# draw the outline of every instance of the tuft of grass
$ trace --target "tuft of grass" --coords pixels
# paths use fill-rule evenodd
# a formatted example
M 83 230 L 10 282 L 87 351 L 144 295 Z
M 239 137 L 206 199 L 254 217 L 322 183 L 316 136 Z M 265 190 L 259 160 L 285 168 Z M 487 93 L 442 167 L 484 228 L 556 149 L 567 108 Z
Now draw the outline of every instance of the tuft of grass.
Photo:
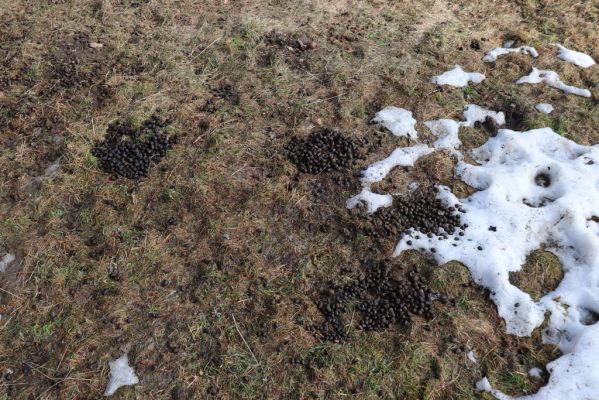
M 561 264 L 555 255 L 544 250 L 535 250 L 528 256 L 526 261 L 521 270 L 516 272 L 510 272 L 510 282 L 524 291 L 531 295 L 533 299 L 538 300 L 546 294 L 555 289 L 563 278 L 564 273 Z

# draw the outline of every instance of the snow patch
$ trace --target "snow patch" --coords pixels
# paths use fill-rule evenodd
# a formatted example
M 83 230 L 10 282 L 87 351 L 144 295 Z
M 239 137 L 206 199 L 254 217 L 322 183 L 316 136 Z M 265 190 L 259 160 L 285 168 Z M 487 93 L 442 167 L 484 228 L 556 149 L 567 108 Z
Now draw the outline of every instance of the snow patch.
M 13 262 L 17 259 L 16 258 L 13 254 L 7 253 L 1 258 L 0 263 L 0 272 L 3 273 L 5 272 L 7 267 Z
M 559 44 L 556 44 L 559 50 L 558 57 L 563 60 L 570 63 L 574 64 L 583 68 L 589 68 L 596 63 L 592 57 L 584 53 L 572 50 L 569 49 Z
M 533 84 L 545 82 L 549 86 L 567 93 L 589 98 L 591 97 L 591 93 L 589 90 L 575 87 L 566 84 L 560 80 L 559 76 L 556 72 L 549 70 L 540 70 L 533 67 L 532 72 L 528 75 L 520 78 L 516 83 L 519 84 Z
M 431 81 L 438 85 L 448 85 L 456 87 L 463 87 L 468 86 L 469 82 L 478 83 L 482 82 L 485 78 L 484 74 L 473 72 L 465 72 L 460 65 L 455 65 L 455 68 L 442 74 L 438 76 L 433 77 Z
M 45 169 L 43 176 L 48 177 L 54 176 L 58 171 L 60 169 L 62 157 L 57 158 L 52 164 Z
M 473 351 L 470 351 L 467 353 L 467 357 L 471 362 L 476 363 L 477 363 L 477 360 Z
M 517 398 L 521 400 L 544 400 L 567 399 L 594 400 L 598 398 L 599 392 L 599 361 L 597 355 L 599 351 L 599 326 L 595 325 L 581 332 L 575 350 L 548 364 L 547 369 L 550 374 L 549 382 L 535 394 Z M 513 398 L 493 389 L 487 379 L 488 386 L 483 389 L 500 400 L 508 400 Z
M 442 119 L 423 122 L 438 139 L 433 143 L 433 147 L 437 149 L 448 149 L 460 159 L 461 153 L 452 151 L 458 149 L 461 145 L 461 141 L 459 138 L 459 130 L 461 126 L 470 127 L 474 127 L 476 122 L 484 122 L 486 118 L 491 118 L 496 124 L 500 126 L 505 124 L 505 114 L 502 112 L 496 112 L 473 104 L 470 104 L 465 107 L 464 114 L 465 121 L 459 122 L 448 119 Z
M 505 124 L 505 114 L 502 112 L 497 112 L 490 110 L 484 108 L 476 105 L 470 104 L 465 107 L 464 113 L 464 117 L 466 120 L 463 124 L 463 126 L 474 127 L 476 122 L 484 122 L 487 117 L 488 117 L 494 120 L 496 124 L 500 126 Z
M 477 392 L 487 392 L 491 394 L 499 400 L 512 400 L 513 398 L 502 393 L 492 388 L 491 384 L 490 383 L 487 378 L 488 377 L 484 377 L 476 383 L 475 388 Z
M 415 128 L 416 121 L 413 117 L 412 112 L 404 109 L 392 106 L 389 106 L 376 113 L 372 121 L 381 124 L 397 137 L 406 137 L 416 139 L 417 137 L 417 132 Z
M 547 114 L 551 113 L 554 109 L 554 108 L 551 104 L 545 103 L 540 103 L 535 106 L 536 110 L 537 110 L 542 113 Z
M 500 316 L 505 320 L 507 333 L 527 337 L 544 322 L 545 314 L 549 313 L 549 324 L 543 332 L 543 342 L 558 345 L 563 355 L 546 366 L 551 375 L 548 384 L 536 394 L 522 398 L 530 400 L 544 400 L 560 398 L 599 398 L 599 290 L 599 224 L 595 221 L 599 214 L 599 145 L 583 146 L 562 137 L 548 127 L 523 132 L 501 129 L 483 145 L 471 152 L 474 165 L 459 157 L 455 172 L 457 177 L 479 191 L 463 199 L 458 199 L 447 187 L 439 186 L 438 198 L 448 204 L 458 204 L 466 211 L 461 217 L 461 223 L 469 224 L 463 237 L 459 237 L 460 246 L 453 247 L 454 239 L 445 240 L 435 237 L 409 235 L 399 239 L 393 255 L 398 256 L 407 249 L 436 247 L 432 255 L 439 265 L 454 260 L 467 266 L 474 281 L 488 289 Z M 509 273 L 520 269 L 529 254 L 543 246 L 557 256 L 563 266 L 564 276 L 558 287 L 537 301 L 509 281 Z M 421 145 L 398 149 L 388 158 L 372 165 L 365 171 L 363 182 L 381 181 L 395 165 L 412 165 L 418 157 L 434 151 L 429 146 Z M 455 132 L 455 124 L 438 120 L 426 124 L 433 133 Z M 492 388 L 485 378 L 476 385 L 481 390 L 488 391 L 500 400 L 512 398 Z
M 486 377 L 485 377 L 475 383 L 477 384 L 474 386 L 476 387 L 476 391 L 487 391 L 487 392 L 492 390 L 490 383 Z
M 528 375 L 534 379 L 536 380 L 540 380 L 542 377 L 542 371 L 541 369 L 537 367 L 533 367 L 528 371 Z
M 365 204 L 369 213 L 373 213 L 381 207 L 388 207 L 392 205 L 393 197 L 389 194 L 378 194 L 371 191 L 371 185 L 384 179 L 392 169 L 398 166 L 413 166 L 416 160 L 432 152 L 436 149 L 447 149 L 461 160 L 462 156 L 457 149 L 462 145 L 459 136 L 459 128 L 463 126 L 473 127 L 476 122 L 482 122 L 488 117 L 493 119 L 498 125 L 502 125 L 506 122 L 504 112 L 496 112 L 476 105 L 470 104 L 465 107 L 464 114 L 465 121 L 459 122 L 448 119 L 426 121 L 425 124 L 437 139 L 433 144 L 433 148 L 423 144 L 395 149 L 388 157 L 372 164 L 362 172 L 361 182 L 363 188 L 361 192 L 346 201 L 346 207 L 350 209 L 355 207 L 359 204 Z M 388 107 L 376 114 L 379 115 L 384 111 L 395 107 Z
M 374 193 L 370 190 L 371 184 L 378 182 L 384 179 L 392 169 L 398 166 L 413 166 L 415 161 L 424 155 L 432 153 L 433 149 L 428 146 L 423 144 L 413 146 L 395 149 L 388 157 L 369 166 L 362 174 L 361 180 L 363 189 L 360 193 L 347 200 L 346 205 L 348 209 L 354 208 L 359 204 L 365 204 L 369 213 L 372 213 L 382 207 L 387 207 L 391 205 L 393 201 L 393 197 L 389 194 L 383 195 Z
M 391 170 L 397 166 L 413 166 L 416 160 L 425 155 L 432 153 L 433 149 L 424 144 L 419 144 L 414 146 L 399 148 L 395 149 L 388 157 L 371 165 L 364 171 L 363 170 L 361 181 L 367 184 L 378 182 L 384 179 Z
M 459 133 L 460 124 L 454 120 L 446 119 L 441 119 L 423 122 L 438 139 L 433 143 L 433 147 L 437 149 L 448 149 L 453 150 L 458 148 L 461 144 L 458 133 Z
M 393 197 L 388 194 L 383 195 L 371 192 L 369 188 L 365 187 L 359 194 L 348 199 L 345 206 L 349 209 L 356 207 L 360 203 L 366 204 L 367 206 L 368 213 L 372 213 L 376 212 L 379 208 L 384 207 L 388 207 L 392 205 L 393 201 Z
M 127 352 L 119 358 L 109 362 L 110 370 L 110 375 L 108 384 L 104 393 L 104 396 L 112 396 L 120 387 L 134 385 L 140 382 L 132 367 L 129 366 Z
M 496 48 L 486 53 L 487 54 L 483 57 L 483 61 L 488 62 L 492 62 L 496 61 L 499 56 L 511 53 L 519 52 L 522 53 L 526 53 L 530 55 L 534 58 L 538 58 L 538 53 L 535 48 L 528 46 L 522 46 L 515 48 L 508 48 L 504 47 Z

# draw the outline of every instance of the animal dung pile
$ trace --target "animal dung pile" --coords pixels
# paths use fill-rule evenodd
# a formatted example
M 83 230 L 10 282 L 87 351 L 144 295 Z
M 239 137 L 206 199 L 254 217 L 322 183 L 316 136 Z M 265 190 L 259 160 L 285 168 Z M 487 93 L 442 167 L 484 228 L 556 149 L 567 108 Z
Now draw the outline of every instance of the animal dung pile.
M 432 301 L 440 298 L 439 294 L 432 292 L 425 284 L 418 269 L 414 269 L 398 279 L 392 277 L 388 266 L 383 262 L 368 262 L 366 266 L 367 271 L 366 276 L 355 281 L 329 290 L 330 296 L 315 302 L 325 319 L 321 326 L 316 328 L 318 336 L 327 341 L 341 342 L 348 339 L 347 324 L 343 317 L 347 314 L 358 314 L 358 328 L 367 331 L 382 331 L 394 325 L 405 326 L 410 324 L 412 314 L 429 319 L 433 318 Z
M 317 47 L 316 43 L 305 35 L 293 36 L 293 35 L 281 33 L 282 32 L 271 31 L 266 35 L 265 40 L 268 44 L 277 46 L 281 48 L 286 49 L 293 52 L 312 50 Z
M 151 165 L 160 161 L 176 141 L 176 137 L 167 135 L 165 131 L 170 122 L 169 120 L 162 120 L 158 115 L 153 115 L 136 128 L 132 126 L 130 122 L 114 122 L 108 126 L 105 138 L 102 142 L 98 143 L 92 148 L 91 152 L 99 161 L 99 166 L 101 170 L 116 179 L 120 176 L 130 179 L 139 179 L 147 176 Z
M 367 217 L 368 221 L 364 229 L 366 234 L 374 235 L 395 236 L 404 234 L 410 231 L 414 234 L 420 233 L 431 237 L 435 236 L 441 240 L 448 239 L 452 235 L 456 235 L 454 239 L 459 239 L 464 233 L 463 231 L 467 228 L 467 224 L 460 224 L 460 214 L 466 211 L 458 204 L 450 207 L 437 198 L 437 187 L 427 188 L 419 188 L 406 197 L 395 199 L 391 207 L 381 209 Z
M 294 163 L 301 172 L 315 174 L 337 170 L 347 170 L 351 168 L 357 160 L 365 159 L 364 144 L 347 138 L 339 131 L 327 128 L 322 128 L 312 132 L 305 142 L 295 137 L 287 144 L 286 148 L 289 159 Z

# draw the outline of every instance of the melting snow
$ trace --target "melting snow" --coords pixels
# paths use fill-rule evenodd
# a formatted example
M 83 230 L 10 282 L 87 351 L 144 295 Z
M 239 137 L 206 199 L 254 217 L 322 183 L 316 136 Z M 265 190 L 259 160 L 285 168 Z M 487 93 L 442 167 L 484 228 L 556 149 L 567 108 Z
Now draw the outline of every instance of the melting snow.
M 556 44 L 559 50 L 558 57 L 563 60 L 581 67 L 586 68 L 590 67 L 596 63 L 591 56 L 581 52 L 570 50 L 559 44 Z
M 536 394 L 522 399 L 541 400 L 564 398 L 590 399 L 599 397 L 599 326 L 593 317 L 599 312 L 599 224 L 594 220 L 599 214 L 599 146 L 582 146 L 562 137 L 549 128 L 522 132 L 501 129 L 482 146 L 472 151 L 471 156 L 476 164 L 469 164 L 459 157 L 455 172 L 458 177 L 479 191 L 464 199 L 457 199 L 446 186 L 439 186 L 439 198 L 448 204 L 460 204 L 466 211 L 460 222 L 469 224 L 458 248 L 451 245 L 456 241 L 412 235 L 400 238 L 393 255 L 397 256 L 407 249 L 438 249 L 432 256 L 440 264 L 456 259 L 468 267 L 475 282 L 488 288 L 500 316 L 505 320 L 508 333 L 520 336 L 528 336 L 543 323 L 547 311 L 550 315 L 548 326 L 543 332 L 543 342 L 558 345 L 564 355 L 546 366 L 551 375 L 548 384 Z M 529 254 L 544 245 L 558 257 L 564 269 L 564 278 L 555 290 L 536 301 L 509 281 L 509 273 L 520 269 Z M 382 181 L 395 165 L 412 165 L 420 157 L 433 151 L 430 147 L 421 144 L 397 149 L 388 158 L 373 164 L 364 173 L 362 184 Z M 454 137 L 455 127 L 471 123 L 467 121 L 459 123 L 449 120 L 430 121 L 426 123 L 433 133 Z M 482 379 L 476 388 L 488 391 L 501 400 L 511 398 L 493 389 L 487 379 Z M 481 109 L 473 107 L 466 110 L 474 115 L 469 121 L 480 120 Z M 490 115 L 500 121 L 502 117 L 498 113 Z M 384 204 L 391 204 L 387 196 Z
M 532 367 L 528 372 L 529 376 L 530 376 L 533 378 L 538 380 L 541 379 L 542 375 L 542 371 L 541 369 L 537 367 Z
M 526 53 L 530 55 L 535 58 L 538 58 L 538 53 L 535 48 L 528 46 L 522 46 L 515 48 L 508 48 L 504 47 L 496 48 L 490 51 L 483 57 L 483 61 L 488 62 L 492 62 L 496 61 L 499 56 L 511 53 L 517 52 Z
M 488 391 L 492 390 L 491 387 L 490 383 L 486 377 L 484 377 L 476 383 L 476 390 L 479 391 Z
M 424 123 L 434 135 L 439 138 L 433 143 L 433 147 L 439 149 L 448 149 L 453 150 L 458 148 L 461 144 L 458 133 L 459 133 L 460 123 L 449 119 L 442 119 L 438 120 L 427 121 Z
M 478 73 L 474 72 L 468 73 L 463 70 L 460 65 L 455 65 L 455 68 L 442 74 L 438 76 L 433 77 L 431 81 L 438 85 L 448 85 L 457 87 L 461 87 L 468 86 L 468 83 L 471 81 L 475 83 L 480 83 L 485 79 L 485 75 Z
M 351 209 L 362 203 L 366 204 L 368 212 L 372 213 L 382 207 L 388 207 L 392 205 L 393 200 L 391 195 L 387 194 L 383 195 L 372 192 L 370 188 L 372 184 L 383 180 L 391 170 L 397 166 L 413 166 L 416 160 L 425 155 L 432 153 L 434 149 L 424 144 L 420 144 L 410 147 L 397 148 L 390 156 L 369 166 L 362 174 L 361 180 L 363 189 L 360 193 L 347 200 L 346 207 Z M 465 107 L 464 114 L 465 121 L 459 122 L 448 119 L 426 121 L 425 125 L 438 139 L 432 144 L 435 149 L 448 149 L 459 159 L 463 158 L 457 149 L 461 144 L 459 137 L 459 128 L 463 126 L 472 127 L 478 122 L 483 122 L 487 117 L 493 119 L 497 125 L 502 125 L 506 122 L 504 112 L 496 112 L 471 104 Z M 387 107 L 383 111 L 387 110 L 392 107 Z
M 520 78 L 516 83 L 519 84 L 534 84 L 544 82 L 552 87 L 567 93 L 590 98 L 592 93 L 587 89 L 583 89 L 568 85 L 562 82 L 556 72 L 549 70 L 540 70 L 533 67 L 532 72 L 528 75 Z
M 43 176 L 48 177 L 54 176 L 58 171 L 60 167 L 62 158 L 63 157 L 59 157 L 58 159 L 54 161 L 51 165 L 46 168 Z
M 551 104 L 545 103 L 540 103 L 535 106 L 535 107 L 538 111 L 543 113 L 547 114 L 551 113 L 554 109 L 554 108 Z
M 471 362 L 476 363 L 477 363 L 477 361 L 475 355 L 473 351 L 469 351 L 467 354 L 467 357 Z
M 382 207 L 387 207 L 391 206 L 393 201 L 393 197 L 389 194 L 383 195 L 371 192 L 371 191 L 368 187 L 364 187 L 361 192 L 357 195 L 349 199 L 346 203 L 346 207 L 351 209 L 355 207 L 361 203 L 366 203 L 368 212 L 373 213 L 377 210 Z
M 461 144 L 459 137 L 459 128 L 463 126 L 468 127 L 474 127 L 476 122 L 484 122 L 486 118 L 491 118 L 496 124 L 500 126 L 505 124 L 505 116 L 503 112 L 497 112 L 475 105 L 471 104 L 466 106 L 463 114 L 466 121 L 460 122 L 448 119 L 444 119 L 428 121 L 424 123 L 429 129 L 438 139 L 433 143 L 433 147 L 437 149 L 450 149 L 458 158 L 462 157 L 460 153 L 455 151 Z
M 508 396 L 507 396 L 500 392 L 492 388 L 490 383 L 486 377 L 483 378 L 477 382 L 475 387 L 477 391 L 481 392 L 482 391 L 491 393 L 495 397 L 500 400 L 512 400 L 512 398 Z
M 392 152 L 390 156 L 369 166 L 362 174 L 361 180 L 363 188 L 359 194 L 348 199 L 345 206 L 350 209 L 355 207 L 360 203 L 366 203 L 367 207 L 369 213 L 375 212 L 378 208 L 391 206 L 393 199 L 391 195 L 382 195 L 371 192 L 370 188 L 371 184 L 381 181 L 391 170 L 397 166 L 413 166 L 415 161 L 424 155 L 432 153 L 433 149 L 428 146 L 423 144 L 419 144 L 411 147 L 398 148 Z
M 397 166 L 413 166 L 418 159 L 423 156 L 431 153 L 434 150 L 425 144 L 419 144 L 414 146 L 395 149 L 388 157 L 369 166 L 363 173 L 361 180 L 362 182 L 367 184 L 381 181 L 391 170 Z
M 120 387 L 125 386 L 134 385 L 138 383 L 139 381 L 132 367 L 129 366 L 127 354 L 125 353 L 119 358 L 109 362 L 110 370 L 110 377 L 104 395 L 109 396 L 113 395 Z
M 8 253 L 6 253 L 2 258 L 0 261 L 0 272 L 5 273 L 6 269 L 11 263 L 15 261 L 16 257 L 12 254 Z
M 476 122 L 484 122 L 487 117 L 493 119 L 497 125 L 501 125 L 505 124 L 505 116 L 503 112 L 498 112 L 492 111 L 476 105 L 471 104 L 467 105 L 464 111 L 464 117 L 467 121 L 463 124 L 464 126 L 473 127 Z
M 416 121 L 413 117 L 410 111 L 397 107 L 389 106 L 375 114 L 372 122 L 380 123 L 396 136 L 401 137 L 403 136 L 408 138 L 417 139 L 417 132 L 415 128 Z

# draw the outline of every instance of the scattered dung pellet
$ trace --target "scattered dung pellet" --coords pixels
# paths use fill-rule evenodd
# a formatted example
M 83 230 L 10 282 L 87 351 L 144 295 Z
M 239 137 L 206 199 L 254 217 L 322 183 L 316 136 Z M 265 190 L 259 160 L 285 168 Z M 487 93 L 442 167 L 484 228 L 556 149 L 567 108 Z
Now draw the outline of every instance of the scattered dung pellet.
M 342 342 L 348 340 L 347 323 L 344 317 L 354 314 L 358 317 L 357 322 L 358 328 L 367 331 L 381 331 L 396 325 L 405 326 L 410 324 L 412 315 L 418 315 L 430 320 L 433 316 L 432 301 L 444 298 L 437 293 L 432 292 L 426 285 L 417 268 L 396 279 L 391 276 L 391 271 L 384 262 L 377 262 L 369 261 L 365 263 L 366 275 L 342 286 L 334 286 L 326 290 L 324 298 L 316 300 L 315 303 L 324 317 L 324 322 L 312 330 L 319 338 L 326 341 Z
M 482 246 L 478 246 L 477 248 L 480 252 L 481 250 L 482 252 L 483 248 Z
M 369 217 L 370 225 L 368 225 L 365 233 L 370 235 L 393 236 L 400 234 L 407 234 L 414 231 L 425 235 L 430 239 L 445 239 L 454 234 L 463 226 L 460 221 L 460 217 L 455 206 L 448 206 L 437 198 L 438 190 L 435 186 L 420 188 L 403 197 L 395 198 L 392 207 L 380 209 Z M 415 239 L 420 239 L 420 235 L 414 234 Z

